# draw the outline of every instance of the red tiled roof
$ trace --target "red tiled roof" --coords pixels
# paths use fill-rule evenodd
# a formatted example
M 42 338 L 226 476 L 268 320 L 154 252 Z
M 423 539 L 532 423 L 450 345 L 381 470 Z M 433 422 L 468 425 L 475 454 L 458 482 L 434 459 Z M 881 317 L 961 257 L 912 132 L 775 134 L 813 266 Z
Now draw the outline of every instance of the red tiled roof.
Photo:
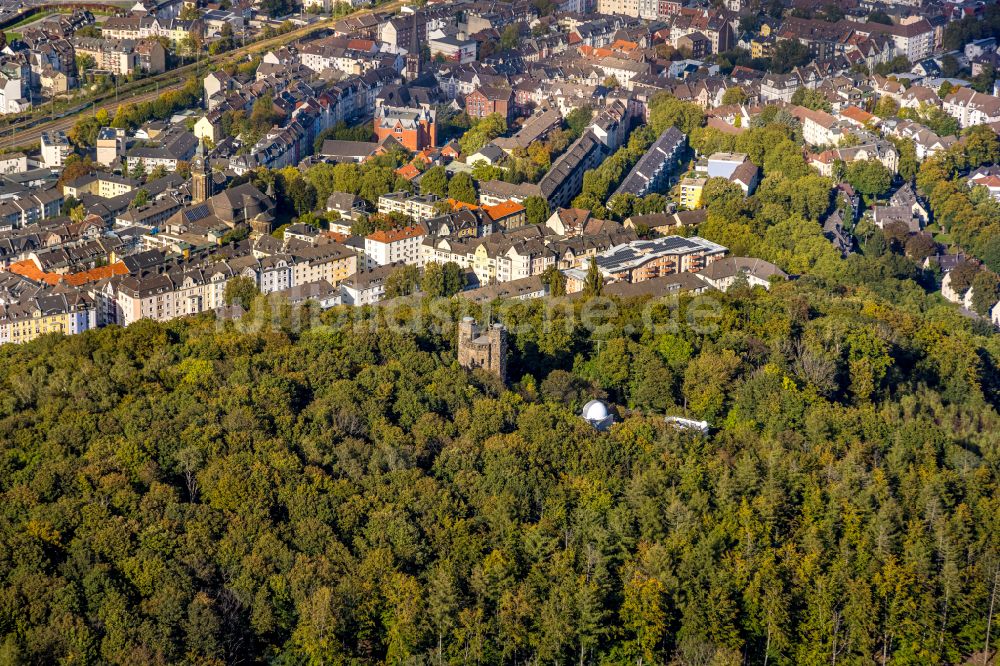
M 418 225 L 388 230 L 379 230 L 366 237 L 376 242 L 386 243 L 390 243 L 420 236 L 425 234 L 424 229 Z
M 840 115 L 855 121 L 859 123 L 864 124 L 872 120 L 875 116 L 855 106 L 849 106 L 841 111 Z
M 128 275 L 128 270 L 124 264 L 120 262 L 76 273 L 64 275 L 44 272 L 30 259 L 10 264 L 9 271 L 37 282 L 44 282 L 50 285 L 56 285 L 62 280 L 73 286 L 77 286 L 118 275 Z
M 449 205 L 455 210 L 460 210 L 464 209 L 475 210 L 480 207 L 478 205 L 465 202 L 450 198 L 446 200 Z
M 411 163 L 396 169 L 396 173 L 407 180 L 412 180 L 422 173 Z
M 103 279 L 112 277 L 116 275 L 127 275 L 129 271 L 123 262 L 117 262 L 117 263 L 99 267 L 89 270 L 64 276 L 66 282 L 71 285 L 76 286 Z
M 526 210 L 524 206 L 512 200 L 507 200 L 493 206 L 483 207 L 493 220 L 497 220 L 512 215 L 514 215 Z

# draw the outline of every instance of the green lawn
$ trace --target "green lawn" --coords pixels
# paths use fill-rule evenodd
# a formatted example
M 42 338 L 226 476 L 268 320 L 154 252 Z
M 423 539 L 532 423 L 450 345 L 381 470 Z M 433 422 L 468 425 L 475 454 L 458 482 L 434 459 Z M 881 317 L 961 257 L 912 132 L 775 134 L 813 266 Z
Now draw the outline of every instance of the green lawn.
M 54 10 L 40 12 L 35 14 L 7 27 L 7 30 L 18 28 L 43 20 L 48 17 L 56 14 L 63 13 L 70 14 L 70 12 L 61 12 Z

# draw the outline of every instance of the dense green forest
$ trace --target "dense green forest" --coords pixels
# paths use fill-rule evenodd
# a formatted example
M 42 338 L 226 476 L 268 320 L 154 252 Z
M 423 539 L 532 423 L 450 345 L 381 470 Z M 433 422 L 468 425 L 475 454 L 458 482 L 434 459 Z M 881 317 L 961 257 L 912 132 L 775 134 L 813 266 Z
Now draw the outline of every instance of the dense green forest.
M 766 258 L 800 277 L 765 290 L 740 287 L 698 302 L 546 300 L 492 304 L 489 314 L 460 300 L 400 300 L 385 308 L 300 313 L 255 302 L 244 324 L 220 323 L 204 316 L 0 346 L 0 664 L 537 664 L 617 665 L 980 664 L 1000 643 L 1000 429 L 1000 339 L 986 321 L 964 317 L 935 293 L 940 278 L 904 240 L 869 227 L 847 260 L 823 236 L 820 220 L 842 202 L 806 164 L 795 119 L 773 108 L 735 139 L 707 127 L 695 106 L 660 97 L 650 124 L 683 126 L 697 149 L 746 151 L 766 176 L 751 198 L 720 179 L 706 186 L 707 218 L 697 231 L 738 254 Z M 912 170 L 942 230 L 995 267 L 997 205 L 962 184 L 967 169 L 1000 159 L 1000 143 L 992 133 L 971 131 L 962 144 Z M 455 322 L 464 314 L 503 320 L 511 332 L 510 382 L 457 366 Z M 599 214 L 625 218 L 649 202 L 620 196 L 600 205 L 656 132 L 646 130 L 585 177 L 585 196 Z M 338 170 L 279 173 L 281 190 L 300 214 L 348 181 L 388 189 L 395 174 L 379 163 L 359 181 Z M 872 169 L 846 168 L 843 176 L 871 203 L 886 197 L 890 181 Z M 615 405 L 620 422 L 604 434 L 577 416 L 594 396 Z M 707 419 L 713 430 L 706 437 L 669 428 L 665 413 Z M 703 326 L 688 326 L 688 313 L 714 303 Z
M 389 326 L 407 310 L 371 312 L 368 322 L 344 322 L 338 309 L 322 314 L 327 325 L 298 328 L 290 318 L 248 333 L 205 317 L 118 327 L 0 347 L 0 663 L 541 664 L 929 664 L 981 659 L 1000 562 L 998 336 L 935 299 L 913 296 L 910 278 L 893 277 L 904 258 L 886 254 L 845 260 L 836 279 L 813 277 L 718 296 L 716 326 L 704 331 L 661 325 L 675 318 L 667 305 L 617 300 L 600 327 L 580 324 L 581 303 L 519 302 L 503 308 L 511 332 L 510 383 L 456 365 L 454 326 L 458 303 L 412 305 L 424 316 L 413 330 Z M 619 408 L 620 423 L 601 434 L 577 417 L 583 402 L 602 396 Z M 684 410 L 713 424 L 709 437 L 672 430 L 662 418 Z

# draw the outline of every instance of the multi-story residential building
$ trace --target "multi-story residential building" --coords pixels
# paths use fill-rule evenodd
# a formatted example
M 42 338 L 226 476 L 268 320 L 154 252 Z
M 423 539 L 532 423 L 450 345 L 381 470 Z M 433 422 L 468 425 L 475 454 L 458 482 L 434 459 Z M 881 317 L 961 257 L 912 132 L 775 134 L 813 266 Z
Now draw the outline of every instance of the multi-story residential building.
M 747 161 L 748 157 L 745 153 L 716 152 L 709 156 L 707 162 L 707 174 L 708 178 L 722 178 L 729 179 L 741 164 Z
M 289 286 L 303 285 L 322 280 L 336 286 L 358 270 L 357 254 L 347 247 L 339 243 L 318 243 L 310 246 L 296 248 L 290 252 L 293 259 L 292 268 L 292 282 Z
M 483 118 L 496 113 L 509 124 L 512 120 L 513 104 L 513 90 L 508 87 L 501 87 L 483 86 L 465 96 L 466 113 L 471 118 Z
M 466 64 L 476 61 L 478 46 L 477 41 L 470 39 L 461 39 L 456 36 L 438 33 L 429 38 L 427 43 L 432 58 L 441 57 L 447 62 Z
M 796 106 L 790 109 L 791 114 L 799 120 L 802 125 L 803 137 L 806 143 L 815 146 L 838 146 L 846 136 L 848 132 L 842 128 L 835 117 L 830 114 L 820 110 L 812 110 L 804 107 Z
M 785 75 L 771 74 L 766 76 L 761 80 L 760 87 L 760 99 L 762 103 L 775 102 L 781 102 L 790 103 L 795 91 L 804 86 L 797 74 L 792 73 Z
M 651 240 L 640 240 L 617 246 L 597 255 L 589 261 L 595 261 L 602 275 L 615 281 L 638 283 L 657 277 L 684 272 L 697 272 L 726 254 L 727 248 L 697 236 L 687 238 L 676 236 L 668 236 Z
M 18 302 L 0 306 L 0 343 L 25 343 L 47 333 L 77 334 L 97 326 L 97 312 L 93 299 L 81 292 L 64 292 L 58 293 L 40 293 L 30 298 Z
M 365 253 L 366 267 L 371 268 L 399 262 L 407 264 L 419 265 L 422 260 L 421 244 L 427 233 L 425 225 L 417 224 L 402 228 L 385 231 L 379 230 L 365 237 Z
M 958 121 L 959 125 L 963 128 L 1000 121 L 1000 97 L 977 92 L 969 88 L 963 87 L 951 93 L 944 98 L 943 110 Z
M 545 139 L 554 129 L 558 129 L 562 122 L 562 117 L 557 108 L 545 108 L 528 118 L 517 132 L 510 137 L 499 137 L 492 142 L 510 155 L 517 149 L 526 150 L 532 142 Z
M 27 64 L 19 65 L 15 63 L 5 63 L 0 69 L 0 112 L 5 114 L 22 112 L 30 109 L 30 102 L 25 98 L 31 78 L 31 73 Z
M 376 57 L 377 51 L 377 44 L 370 40 L 349 39 L 337 37 L 329 37 L 306 43 L 300 49 L 299 56 L 303 65 L 316 72 L 322 72 L 326 70 L 334 70 L 349 74 L 360 74 L 364 71 L 380 66 L 381 59 Z
M 46 167 L 59 169 L 63 167 L 65 160 L 71 151 L 71 147 L 65 132 L 61 131 L 54 132 L 43 132 L 40 138 L 41 154 L 43 162 Z
M 225 305 L 224 293 L 226 282 L 234 276 L 232 268 L 222 262 L 210 268 L 204 269 L 177 270 L 172 273 L 166 272 L 149 275 L 131 275 L 123 277 L 117 287 L 116 300 L 120 318 L 118 324 L 127 325 L 142 319 L 154 319 L 162 321 L 215 309 Z
M 354 275 L 350 276 L 340 284 L 342 301 L 345 304 L 360 306 L 371 305 L 381 301 L 385 293 L 385 281 L 391 273 L 405 264 L 399 263 L 383 265 L 367 269 L 359 269 Z
M 199 142 L 192 133 L 180 128 L 175 128 L 162 133 L 150 142 L 145 142 L 141 145 L 134 145 L 126 154 L 126 165 L 129 170 L 134 169 L 139 162 L 144 166 L 147 172 L 159 166 L 170 172 L 175 171 L 179 162 L 191 160 Z
M 581 192 L 584 172 L 597 166 L 607 153 L 605 145 L 596 137 L 592 131 L 588 130 L 561 155 L 552 165 L 550 169 L 537 185 L 540 195 L 548 201 L 550 208 L 565 207 Z
M 57 187 L 50 187 L 25 190 L 10 194 L 0 202 L 0 230 L 8 230 L 21 228 L 42 220 L 59 215 L 64 198 Z
M 139 58 L 134 48 L 134 42 L 130 40 L 107 40 L 99 38 L 75 38 L 74 45 L 78 56 L 90 56 L 94 61 L 94 69 L 103 70 L 115 75 L 130 75 L 139 67 Z
M 758 286 L 769 290 L 772 279 L 787 279 L 787 274 L 772 263 L 760 259 L 748 257 L 726 257 L 714 261 L 699 273 L 699 277 L 720 291 L 725 292 L 743 278 L 751 288 Z
M 898 172 L 898 165 L 899 155 L 895 148 L 890 142 L 881 140 L 874 140 L 852 147 L 827 150 L 817 155 L 809 155 L 808 162 L 823 175 L 829 177 L 833 175 L 834 167 L 837 162 L 849 163 L 860 160 L 877 160 L 894 174 Z
M 162 18 L 155 16 L 137 16 L 133 15 L 124 17 L 109 17 L 101 26 L 102 37 L 114 39 L 139 39 L 165 37 L 177 47 L 190 35 L 204 36 L 204 23 L 200 20 L 189 21 L 171 18 Z
M 670 33 L 671 42 L 676 45 L 682 36 L 699 33 L 709 40 L 712 53 L 719 53 L 727 51 L 734 47 L 736 41 L 730 21 L 724 13 L 708 9 L 692 8 L 684 8 L 671 24 Z
M 867 36 L 877 35 L 881 34 L 891 38 L 895 45 L 897 54 L 906 57 L 912 64 L 931 56 L 935 49 L 935 28 L 927 18 L 915 15 L 903 19 L 899 24 L 888 25 L 870 22 L 862 24 L 852 23 L 855 32 Z
M 702 204 L 702 195 L 707 179 L 703 178 L 688 177 L 681 180 L 679 187 L 679 204 L 686 209 L 691 210 L 700 208 Z
M 907 139 L 915 145 L 917 159 L 922 160 L 951 147 L 957 140 L 956 136 L 941 137 L 923 125 L 909 120 L 899 120 L 886 130 L 889 135 Z
M 27 156 L 21 152 L 0 155 L 0 174 L 12 174 L 27 172 Z
M 418 221 L 429 219 L 437 215 L 437 205 L 439 201 L 438 197 L 432 194 L 416 195 L 403 191 L 385 194 L 379 197 L 377 206 L 378 212 L 382 214 L 399 213 Z
M 126 144 L 126 133 L 124 129 L 106 127 L 100 129 L 98 135 L 96 143 L 96 160 L 100 165 L 111 167 L 117 165 L 124 152 Z
M 86 194 L 91 194 L 102 198 L 109 199 L 129 193 L 136 189 L 140 183 L 133 179 L 110 173 L 99 172 L 81 177 L 63 184 L 63 196 L 72 196 L 80 200 Z
M 116 75 L 130 75 L 137 71 L 153 74 L 165 72 L 166 51 L 156 38 L 138 39 L 109 39 L 76 37 L 73 42 L 77 56 L 89 56 L 94 59 L 96 69 L 107 71 Z
M 608 153 L 612 153 L 620 147 L 627 138 L 631 123 L 631 118 L 628 107 L 620 100 L 614 100 L 604 107 L 593 119 L 588 127 L 588 131 L 594 135 L 605 147 Z
M 678 167 L 685 151 L 687 143 L 685 135 L 675 127 L 670 127 L 660 135 L 647 152 L 641 157 L 616 190 L 615 194 L 630 194 L 641 196 L 669 187 L 670 179 Z

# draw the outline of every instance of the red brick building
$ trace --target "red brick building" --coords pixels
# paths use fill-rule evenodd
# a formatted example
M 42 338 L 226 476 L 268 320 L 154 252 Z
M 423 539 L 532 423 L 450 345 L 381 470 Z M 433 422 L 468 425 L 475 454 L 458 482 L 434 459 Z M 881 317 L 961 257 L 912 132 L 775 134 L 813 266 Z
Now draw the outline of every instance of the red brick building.
M 495 113 L 501 115 L 509 125 L 512 119 L 513 101 L 513 89 L 505 87 L 495 87 L 483 86 L 465 96 L 466 114 L 471 118 L 483 118 Z
M 436 147 L 436 112 L 430 109 L 402 107 L 381 106 L 376 109 L 374 121 L 374 130 L 380 143 L 387 137 L 392 137 L 399 143 L 409 150 L 416 152 L 428 147 Z

